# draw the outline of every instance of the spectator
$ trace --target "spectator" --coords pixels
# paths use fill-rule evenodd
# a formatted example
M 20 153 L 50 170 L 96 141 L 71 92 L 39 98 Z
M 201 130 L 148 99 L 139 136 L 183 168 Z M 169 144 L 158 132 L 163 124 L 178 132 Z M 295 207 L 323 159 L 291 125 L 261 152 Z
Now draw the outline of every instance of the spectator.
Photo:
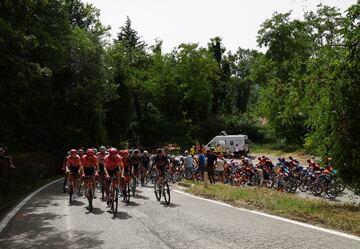
M 184 163 L 185 167 L 185 178 L 189 179 L 192 175 L 193 171 L 193 166 L 192 157 L 189 153 L 188 151 L 185 151 Z
M 239 158 L 240 156 L 240 148 L 238 144 L 237 143 L 234 147 L 234 156 L 235 158 Z
M 195 146 L 191 146 L 193 147 L 190 149 L 190 153 L 192 157 L 193 156 L 195 155 Z
M 196 146 L 195 150 L 196 148 L 196 152 L 200 152 L 199 151 L 201 148 L 199 143 L 197 143 Z
M 199 150 L 198 165 L 198 167 L 195 173 L 196 174 L 201 174 L 201 178 L 204 179 L 204 173 L 205 165 L 206 161 L 205 156 L 202 152 L 202 150 Z
M 224 163 L 223 156 L 220 154 L 218 154 L 218 159 L 216 164 L 217 170 L 218 171 L 221 183 L 224 183 Z
M 12 157 L 11 156 L 7 154 L 8 148 L 3 144 L 5 143 L 1 143 L 0 148 L 0 156 L 5 159 L 8 160 L 9 166 L 11 168 L 16 168 L 14 164 L 13 163 Z
M 214 172 L 217 159 L 217 157 L 214 153 L 214 149 L 213 146 L 210 150 L 209 154 L 208 152 L 207 165 L 206 169 L 210 182 L 210 184 L 215 184 L 215 172 Z

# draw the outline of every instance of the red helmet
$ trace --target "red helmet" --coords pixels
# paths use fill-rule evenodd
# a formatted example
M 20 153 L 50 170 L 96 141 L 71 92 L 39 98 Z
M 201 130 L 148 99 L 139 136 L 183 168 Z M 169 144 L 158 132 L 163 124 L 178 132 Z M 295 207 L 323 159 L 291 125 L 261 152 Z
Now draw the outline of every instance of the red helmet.
M 91 156 L 93 156 L 95 154 L 93 149 L 89 148 L 88 150 L 87 148 L 86 155 Z
M 109 150 L 109 154 L 113 156 L 116 156 L 118 154 L 118 150 L 115 148 L 110 148 Z
M 77 154 L 77 150 L 75 149 L 71 149 L 70 151 L 70 155 L 76 155 Z
M 129 151 L 128 150 L 124 150 L 123 153 L 124 155 L 128 155 Z

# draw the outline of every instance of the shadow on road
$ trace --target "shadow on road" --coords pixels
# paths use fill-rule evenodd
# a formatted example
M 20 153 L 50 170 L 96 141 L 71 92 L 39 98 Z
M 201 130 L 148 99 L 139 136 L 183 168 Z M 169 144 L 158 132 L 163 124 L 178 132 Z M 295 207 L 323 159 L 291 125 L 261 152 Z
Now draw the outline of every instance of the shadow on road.
M 136 202 L 130 200 L 129 204 L 127 205 L 130 206 L 138 206 L 141 205 Z
M 148 200 L 149 198 L 149 197 L 137 194 L 135 197 L 135 199 L 139 199 Z
M 168 205 L 164 202 L 161 202 L 161 204 L 163 207 L 170 208 L 174 208 L 182 206 L 177 204 L 171 203 Z
M 69 203 L 69 206 L 81 206 L 85 205 L 85 203 L 77 200 L 73 200 L 72 204 L 70 205 Z
M 32 206 L 27 206 L 21 210 L 6 230 L 0 237 L 0 248 L 49 248 L 53 249 L 58 248 L 67 248 L 71 245 L 76 245 L 76 248 L 81 248 L 100 247 L 105 242 L 98 239 L 100 232 L 94 232 L 73 230 L 65 232 L 57 229 L 54 225 L 54 223 L 66 215 L 59 215 L 52 213 L 39 213 L 39 208 Z M 71 232 L 71 243 L 69 242 L 70 234 Z M 36 204 L 33 201 L 32 204 Z
M 112 219 L 119 219 L 124 220 L 132 218 L 133 217 L 126 212 L 124 212 L 118 211 L 115 217 L 112 217 Z

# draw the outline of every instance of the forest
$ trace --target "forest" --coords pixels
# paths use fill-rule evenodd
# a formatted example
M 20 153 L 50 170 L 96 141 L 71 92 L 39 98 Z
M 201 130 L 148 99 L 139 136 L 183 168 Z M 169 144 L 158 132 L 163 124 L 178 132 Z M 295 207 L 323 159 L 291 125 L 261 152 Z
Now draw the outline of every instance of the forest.
M 111 39 L 109 33 L 110 28 L 100 22 L 98 8 L 77 0 L 3 0 L 0 5 L 0 138 L 11 150 L 19 152 L 64 151 L 72 147 L 108 145 L 121 146 L 128 144 L 145 148 L 155 148 L 167 143 L 176 143 L 182 146 L 188 146 L 197 142 L 204 143 L 221 131 L 225 131 L 229 134 L 247 134 L 253 143 L 268 143 L 283 147 L 296 145 L 319 157 L 331 156 L 345 181 L 356 189 L 360 189 L 360 0 L 344 13 L 334 7 L 319 5 L 317 11 L 305 13 L 303 19 L 291 19 L 291 13 L 277 13 L 265 20 L 258 31 L 257 42 L 267 52 L 262 52 L 239 47 L 236 52 L 227 51 L 220 36 L 211 38 L 205 48 L 195 44 L 180 44 L 169 53 L 163 53 L 161 39 L 148 44 L 132 26 L 130 18 L 119 28 L 117 38 Z

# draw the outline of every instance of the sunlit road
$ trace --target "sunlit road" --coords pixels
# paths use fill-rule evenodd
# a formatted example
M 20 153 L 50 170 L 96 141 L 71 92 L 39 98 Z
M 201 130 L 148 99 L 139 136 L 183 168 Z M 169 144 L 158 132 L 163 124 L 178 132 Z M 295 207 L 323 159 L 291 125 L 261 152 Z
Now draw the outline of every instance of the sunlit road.
M 268 217 L 266 217 L 195 198 L 172 191 L 172 204 L 168 207 L 155 200 L 152 187 L 139 188 L 136 198 L 132 199 L 129 207 L 121 202 L 119 212 L 116 218 L 112 218 L 112 214 L 108 212 L 105 203 L 98 198 L 94 201 L 94 208 L 93 213 L 88 213 L 86 208 L 87 202 L 84 198 L 77 198 L 73 206 L 68 206 L 68 195 L 61 193 L 61 183 L 57 182 L 34 196 L 16 215 L 0 235 L 0 248 L 130 248 L 258 248 L 360 248 L 360 242 L 355 240 L 304 227 Z

